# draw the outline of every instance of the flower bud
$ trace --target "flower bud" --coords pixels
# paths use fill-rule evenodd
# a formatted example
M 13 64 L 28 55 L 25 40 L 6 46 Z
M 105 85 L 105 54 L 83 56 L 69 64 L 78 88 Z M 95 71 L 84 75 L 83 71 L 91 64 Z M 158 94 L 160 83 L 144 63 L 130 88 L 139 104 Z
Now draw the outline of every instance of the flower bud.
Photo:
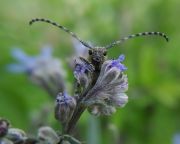
M 5 136 L 7 134 L 9 126 L 9 122 L 8 121 L 4 119 L 0 119 L 0 138 Z
M 22 142 L 27 139 L 26 133 L 22 130 L 17 128 L 10 128 L 9 127 L 8 132 L 6 137 L 10 140 L 14 142 L 16 141 L 20 141 L 18 142 L 22 141 Z
M 44 126 L 46 127 L 43 127 L 39 128 L 38 133 L 38 139 L 44 143 L 53 144 L 57 144 L 59 142 L 59 138 L 56 132 L 50 127 Z
M 68 122 L 72 115 L 76 106 L 76 101 L 74 97 L 70 96 L 65 93 L 59 93 L 57 96 L 56 100 L 55 113 L 55 118 L 63 124 L 67 122 Z

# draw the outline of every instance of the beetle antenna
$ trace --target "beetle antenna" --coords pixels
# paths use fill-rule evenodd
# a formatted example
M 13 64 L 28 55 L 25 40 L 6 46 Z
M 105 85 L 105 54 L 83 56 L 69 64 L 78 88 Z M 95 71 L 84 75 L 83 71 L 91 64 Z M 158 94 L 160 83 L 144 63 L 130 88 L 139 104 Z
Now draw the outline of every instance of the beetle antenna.
M 120 39 L 120 40 L 113 42 L 110 44 L 104 47 L 107 49 L 108 49 L 115 46 L 120 44 L 123 43 L 123 42 L 128 40 L 132 38 L 144 36 L 152 36 L 150 35 L 160 36 L 164 38 L 165 38 L 165 39 L 168 43 L 169 39 L 168 36 L 166 34 L 159 32 L 142 32 L 144 33 L 139 33 L 131 35 L 128 36 Z
M 63 26 L 58 24 L 55 22 L 51 21 L 47 19 L 41 18 L 34 18 L 36 19 L 32 19 L 29 23 L 31 25 L 36 22 L 43 22 L 51 24 L 54 26 L 55 26 L 61 29 L 69 34 L 80 42 L 86 47 L 90 48 L 94 48 L 91 46 L 86 42 L 85 42 L 79 38 L 76 34 L 70 31 L 70 30 Z

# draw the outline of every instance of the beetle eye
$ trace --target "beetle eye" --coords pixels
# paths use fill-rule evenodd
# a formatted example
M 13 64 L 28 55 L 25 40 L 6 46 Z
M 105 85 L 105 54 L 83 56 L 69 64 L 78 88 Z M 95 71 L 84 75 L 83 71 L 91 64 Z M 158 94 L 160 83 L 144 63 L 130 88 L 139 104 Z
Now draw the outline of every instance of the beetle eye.
M 89 50 L 89 55 L 92 55 L 92 50 Z
M 104 51 L 103 55 L 106 56 L 107 55 L 107 51 Z

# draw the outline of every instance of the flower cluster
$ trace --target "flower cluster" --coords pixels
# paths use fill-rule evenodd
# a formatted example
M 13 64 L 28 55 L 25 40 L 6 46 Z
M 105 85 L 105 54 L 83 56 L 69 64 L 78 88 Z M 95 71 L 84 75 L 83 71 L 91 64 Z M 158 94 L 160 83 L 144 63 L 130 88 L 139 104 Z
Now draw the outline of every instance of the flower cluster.
M 128 76 L 123 73 L 127 68 L 121 63 L 124 59 L 124 55 L 120 55 L 118 59 L 116 60 L 108 60 L 103 63 L 99 76 L 96 83 L 83 99 L 83 103 L 87 106 L 91 114 L 98 115 L 110 115 L 116 111 L 115 107 L 123 107 L 128 102 L 128 98 L 126 94 L 124 93 L 127 91 L 128 87 L 128 82 L 127 77 Z
M 74 72 L 73 72 L 75 80 L 74 85 L 74 93 L 72 97 L 66 92 L 70 89 L 65 89 L 65 73 L 59 60 L 52 57 L 52 52 L 50 47 L 44 48 L 39 56 L 28 56 L 23 52 L 21 50 L 17 49 L 13 51 L 13 55 L 21 64 L 13 64 L 8 66 L 8 69 L 14 72 L 25 72 L 32 81 L 45 89 L 55 100 L 54 115 L 57 121 L 61 123 L 63 131 L 59 136 L 51 127 L 43 127 L 39 129 L 38 134 L 38 141 L 40 140 L 50 144 L 63 143 L 71 143 L 79 144 L 81 143 L 70 135 L 83 112 L 87 109 L 90 113 L 90 114 L 98 116 L 103 115 L 109 115 L 113 114 L 116 110 L 116 108 L 120 108 L 125 106 L 128 101 L 128 97 L 126 94 L 128 87 L 128 80 L 127 75 L 123 73 L 128 69 L 123 63 L 125 56 L 121 54 L 118 59 L 106 60 L 101 62 L 96 65 L 90 60 L 84 58 L 80 56 L 75 59 L 73 69 L 74 67 Z M 26 141 L 27 137 L 21 132 L 16 129 L 14 130 L 22 135 L 18 135 L 21 140 Z M 0 128 L 0 135 L 6 135 L 7 131 L 3 128 L 8 125 L 4 125 L 4 127 Z M 101 53 L 105 51 L 102 49 Z

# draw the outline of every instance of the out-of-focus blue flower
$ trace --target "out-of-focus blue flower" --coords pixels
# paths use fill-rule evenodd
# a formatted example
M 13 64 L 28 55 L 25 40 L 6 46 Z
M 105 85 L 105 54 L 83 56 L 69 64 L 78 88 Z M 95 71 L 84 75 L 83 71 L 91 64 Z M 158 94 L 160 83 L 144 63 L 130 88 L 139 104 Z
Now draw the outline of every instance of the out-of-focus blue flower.
M 17 72 L 21 73 L 23 72 L 27 73 L 31 75 L 32 74 L 49 73 L 53 72 L 55 73 L 59 73 L 64 76 L 65 74 L 65 72 L 63 68 L 62 69 L 62 64 L 60 60 L 53 57 L 52 56 L 52 49 L 49 45 L 43 47 L 40 54 L 36 56 L 29 56 L 24 53 L 21 49 L 17 48 L 16 48 L 12 50 L 12 56 L 17 59 L 17 61 L 20 63 L 16 64 L 11 64 L 7 66 L 8 70 L 12 72 Z
M 76 58 L 78 56 L 86 56 L 88 53 L 88 48 L 83 45 L 78 41 L 76 39 L 72 39 L 73 47 L 74 45 L 75 54 Z
M 173 141 L 172 144 L 180 144 L 180 133 L 176 133 L 173 137 Z
M 66 75 L 64 69 L 60 60 L 52 56 L 52 49 L 51 47 L 47 45 L 48 46 L 43 47 L 40 54 L 35 56 L 29 56 L 20 49 L 17 48 L 12 50 L 12 56 L 18 60 L 16 61 L 20 62 L 16 64 L 11 64 L 7 67 L 9 71 L 19 73 L 26 73 L 33 83 L 34 83 L 42 87 L 52 96 L 56 96 L 59 92 L 63 92 L 65 88 L 65 84 L 64 79 Z
M 78 57 L 82 57 L 87 58 L 88 56 L 88 48 L 81 44 L 78 40 L 74 39 L 72 39 L 72 42 L 74 50 L 73 53 L 71 57 L 67 59 L 68 62 L 70 67 L 73 69 L 74 67 L 74 62 L 77 58 Z
M 52 58 L 52 48 L 49 46 L 47 45 L 43 47 L 40 54 L 36 56 L 29 56 L 23 51 L 19 48 L 14 48 L 12 51 L 12 56 L 20 63 L 16 64 L 11 64 L 7 66 L 8 70 L 12 72 L 19 73 L 25 72 L 29 74 L 31 74 L 36 67 L 37 67 L 37 63 L 41 61 L 42 61 L 42 62 Z

